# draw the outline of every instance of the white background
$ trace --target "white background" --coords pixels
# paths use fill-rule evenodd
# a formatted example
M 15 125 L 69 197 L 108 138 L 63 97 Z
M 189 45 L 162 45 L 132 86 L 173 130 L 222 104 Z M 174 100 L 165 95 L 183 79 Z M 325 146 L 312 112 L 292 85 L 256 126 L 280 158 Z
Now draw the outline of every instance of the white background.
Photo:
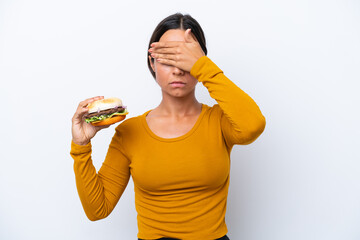
M 236 84 L 255 99 L 267 120 L 266 130 L 258 140 L 249 146 L 235 146 L 232 153 L 231 185 L 228 200 L 227 223 L 231 240 L 360 240 L 360 132 L 359 128 L 360 32 L 360 2 L 356 0 L 317 0 L 187 1 L 86 1 L 74 0 L 50 1 L 0 0 L 0 98 L 1 103 L 0 186 L 0 239 L 136 239 L 137 228 L 132 179 L 112 215 L 102 221 L 90 222 L 85 216 L 76 191 L 73 169 L 73 161 L 70 156 L 71 118 L 79 102 L 86 98 L 98 95 L 121 97 L 130 112 L 130 118 L 157 106 L 161 98 L 160 90 L 148 71 L 146 63 L 147 45 L 152 32 L 159 21 L 176 12 L 189 13 L 200 22 L 207 36 L 209 56 Z M 98 169 L 104 159 L 115 125 L 98 134 L 93 141 L 94 164 Z M 201 84 L 197 88 L 198 100 L 209 105 L 215 104 Z

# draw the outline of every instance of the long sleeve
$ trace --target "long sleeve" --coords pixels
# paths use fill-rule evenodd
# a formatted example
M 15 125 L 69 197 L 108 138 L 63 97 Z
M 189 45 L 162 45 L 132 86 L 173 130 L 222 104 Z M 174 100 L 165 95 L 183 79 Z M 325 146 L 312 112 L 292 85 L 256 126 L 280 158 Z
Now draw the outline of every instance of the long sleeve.
M 193 66 L 190 73 L 193 76 L 207 88 L 211 97 L 216 100 L 223 113 L 221 121 L 221 126 L 227 146 L 231 147 L 235 144 L 248 144 L 254 141 L 263 131 L 265 127 L 265 119 L 257 105 L 251 97 L 238 87 L 224 75 L 221 69 L 216 66 L 208 57 L 203 56 Z
M 74 160 L 74 169 L 76 180 L 76 184 L 79 196 L 85 212 L 88 218 L 93 221 L 107 217 L 113 210 L 126 187 L 130 177 L 129 162 L 122 152 L 121 147 L 121 138 L 120 133 L 116 132 L 110 145 L 104 163 L 97 174 L 91 158 L 91 142 L 87 145 L 83 146 L 78 145 L 72 142 L 71 145 L 71 155 Z

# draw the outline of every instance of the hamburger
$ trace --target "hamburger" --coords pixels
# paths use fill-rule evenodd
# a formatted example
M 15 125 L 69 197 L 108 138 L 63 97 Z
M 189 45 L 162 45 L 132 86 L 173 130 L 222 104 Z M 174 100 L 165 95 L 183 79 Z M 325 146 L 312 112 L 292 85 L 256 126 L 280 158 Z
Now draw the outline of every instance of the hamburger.
M 124 120 L 128 112 L 125 106 L 123 106 L 122 101 L 118 98 L 108 98 L 106 99 L 98 100 L 91 103 L 87 105 L 88 113 L 84 116 L 86 122 L 91 124 L 94 126 L 101 126 L 113 124 L 120 121 Z

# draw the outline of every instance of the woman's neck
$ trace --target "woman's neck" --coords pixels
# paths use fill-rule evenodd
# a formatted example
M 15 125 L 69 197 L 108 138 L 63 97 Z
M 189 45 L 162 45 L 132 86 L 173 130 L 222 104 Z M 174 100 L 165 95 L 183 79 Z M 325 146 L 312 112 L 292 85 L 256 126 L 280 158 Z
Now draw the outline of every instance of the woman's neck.
M 174 97 L 163 94 L 163 97 L 161 102 L 157 108 L 156 109 L 157 114 L 161 115 L 165 115 L 171 117 L 184 117 L 184 116 L 197 114 L 201 112 L 201 108 L 202 104 L 198 102 L 196 98 L 195 99 L 195 94 L 191 94 L 185 97 Z

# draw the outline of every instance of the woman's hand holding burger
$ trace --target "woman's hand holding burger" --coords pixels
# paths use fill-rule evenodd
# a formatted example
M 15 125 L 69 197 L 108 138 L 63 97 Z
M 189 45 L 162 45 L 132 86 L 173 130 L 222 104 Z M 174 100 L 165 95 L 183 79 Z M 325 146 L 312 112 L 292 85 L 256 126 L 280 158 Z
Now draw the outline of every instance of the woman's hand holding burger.
M 88 144 L 98 131 L 104 128 L 108 127 L 112 124 L 119 122 L 125 119 L 128 112 L 125 105 L 124 107 L 120 98 L 109 98 L 105 99 L 101 96 L 98 97 L 90 98 L 81 102 L 80 103 L 72 119 L 72 132 L 73 142 L 79 145 L 84 145 Z
M 100 96 L 99 97 L 95 97 L 87 99 L 79 103 L 78 107 L 72 119 L 72 141 L 76 144 L 80 145 L 84 145 L 88 144 L 98 131 L 104 128 L 106 128 L 110 126 L 111 125 L 103 126 L 94 126 L 91 124 L 86 123 L 84 120 L 84 115 L 88 113 L 88 109 L 87 106 L 91 103 L 98 100 L 104 99 L 104 97 Z

